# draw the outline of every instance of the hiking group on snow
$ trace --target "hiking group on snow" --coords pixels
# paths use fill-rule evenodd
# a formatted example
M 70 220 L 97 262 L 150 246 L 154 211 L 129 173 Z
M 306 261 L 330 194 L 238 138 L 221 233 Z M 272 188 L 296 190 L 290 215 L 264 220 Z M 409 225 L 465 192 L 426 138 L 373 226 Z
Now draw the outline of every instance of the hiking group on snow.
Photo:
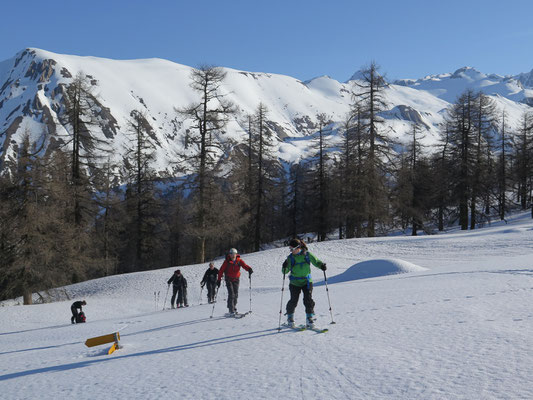
M 295 329 L 294 315 L 301 292 L 306 315 L 306 324 L 298 329 L 315 329 L 314 325 L 315 319 L 314 309 L 315 303 L 312 297 L 313 285 L 311 274 L 311 264 L 323 271 L 325 278 L 326 264 L 309 251 L 304 241 L 296 238 L 288 242 L 290 253 L 282 264 L 283 284 L 288 273 L 290 298 L 286 305 L 287 322 L 283 325 Z M 224 277 L 228 294 L 227 299 L 228 312 L 225 316 L 234 317 L 241 317 L 247 314 L 237 314 L 237 306 L 241 268 L 248 272 L 250 281 L 250 291 L 251 289 L 251 277 L 253 270 L 240 256 L 236 248 L 231 248 L 225 258 L 220 270 L 215 267 L 213 262 L 210 263 L 200 283 L 202 289 L 207 285 L 207 296 L 209 305 L 215 303 L 222 279 Z M 189 306 L 187 299 L 187 280 L 181 273 L 180 269 L 177 269 L 167 282 L 168 286 L 167 295 L 171 284 L 173 289 L 171 300 L 171 309 L 180 308 Z M 74 302 L 71 307 L 72 314 L 71 323 L 85 322 L 85 316 L 81 307 L 86 304 L 85 300 Z M 282 286 L 282 297 L 284 288 Z M 280 319 L 282 311 L 280 308 Z

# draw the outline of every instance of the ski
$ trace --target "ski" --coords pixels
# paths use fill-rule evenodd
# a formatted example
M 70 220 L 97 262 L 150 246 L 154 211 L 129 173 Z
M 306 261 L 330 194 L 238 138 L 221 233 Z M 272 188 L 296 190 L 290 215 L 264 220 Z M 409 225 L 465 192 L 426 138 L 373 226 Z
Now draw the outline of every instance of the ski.
M 317 333 L 323 333 L 328 332 L 328 329 L 326 328 L 324 329 L 315 327 L 311 327 L 304 325 L 299 325 L 298 328 L 303 331 L 304 330 L 308 330 L 313 331 Z
M 302 326 L 298 326 L 293 324 L 290 325 L 286 323 L 284 323 L 280 326 L 291 329 L 298 331 L 303 331 L 305 330 L 305 326 L 302 330 Z
M 252 312 L 247 312 L 245 313 L 237 313 L 231 314 L 233 313 L 227 313 L 223 315 L 228 318 L 233 318 L 238 319 L 242 318 L 251 313 Z

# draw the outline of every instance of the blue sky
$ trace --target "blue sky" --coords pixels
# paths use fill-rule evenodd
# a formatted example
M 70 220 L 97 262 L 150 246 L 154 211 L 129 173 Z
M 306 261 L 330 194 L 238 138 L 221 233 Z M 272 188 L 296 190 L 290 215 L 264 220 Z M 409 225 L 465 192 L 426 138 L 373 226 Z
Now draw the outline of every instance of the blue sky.
M 203 63 L 251 71 L 278 73 L 306 80 L 323 74 L 344 82 L 356 71 L 374 59 L 389 78 L 418 78 L 426 75 L 453 71 L 464 66 L 471 66 L 483 72 L 505 75 L 531 71 L 533 67 L 533 1 L 527 0 L 400 1 L 294 0 L 277 1 L 235 0 L 202 1 L 160 0 L 93 0 L 89 1 L 61 0 L 35 1 L 2 1 L 0 33 L 0 60 L 9 59 L 25 47 L 35 47 L 58 53 L 95 56 L 117 59 L 162 58 L 190 66 L 197 66 Z

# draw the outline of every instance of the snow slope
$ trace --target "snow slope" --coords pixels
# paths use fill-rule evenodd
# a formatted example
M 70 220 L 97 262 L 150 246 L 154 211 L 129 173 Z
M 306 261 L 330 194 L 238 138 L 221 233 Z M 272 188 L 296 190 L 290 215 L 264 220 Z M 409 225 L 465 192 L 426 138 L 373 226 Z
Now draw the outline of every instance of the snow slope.
M 239 311 L 254 310 L 242 320 L 223 318 L 225 291 L 221 289 L 217 305 L 199 304 L 200 289 L 199 282 L 208 264 L 179 267 L 189 282 L 189 308 L 162 311 L 170 268 L 94 280 L 66 287 L 73 299 L 86 299 L 87 324 L 70 325 L 70 301 L 28 306 L 14 306 L 12 300 L 0 308 L 0 391 L 2 399 L 160 399 L 164 398 L 217 399 L 533 399 L 533 307 L 533 221 L 524 213 L 506 223 L 473 231 L 430 236 L 374 238 L 310 243 L 310 250 L 328 264 L 328 287 L 333 311 L 330 315 L 322 271 L 314 269 L 317 326 L 330 328 L 326 334 L 278 329 L 282 279 L 280 267 L 288 252 L 285 247 L 242 256 L 255 270 L 250 284 L 245 274 L 241 279 Z M 107 346 L 88 348 L 83 345 L 87 338 L 120 331 L 122 348 L 108 357 Z M 298 324 L 305 320 L 301 300 L 295 313 Z M 361 266 L 376 272 L 372 279 L 356 272 Z M 156 308 L 154 292 L 159 292 L 159 303 Z

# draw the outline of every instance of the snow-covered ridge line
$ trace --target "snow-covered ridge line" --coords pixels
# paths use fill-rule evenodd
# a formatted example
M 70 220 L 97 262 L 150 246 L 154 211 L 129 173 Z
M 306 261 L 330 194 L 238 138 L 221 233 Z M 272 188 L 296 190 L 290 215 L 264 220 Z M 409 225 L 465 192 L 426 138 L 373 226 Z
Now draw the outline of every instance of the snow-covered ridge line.
M 170 163 L 184 147 L 184 135 L 189 123 L 179 120 L 175 110 L 193 102 L 197 96 L 189 86 L 192 68 L 162 59 L 118 60 L 57 54 L 43 50 L 31 48 L 20 52 L 10 59 L 0 63 L 0 168 L 4 160 L 14 156 L 16 145 L 21 143 L 24 132 L 31 132 L 32 139 L 61 142 L 68 133 L 59 122 L 57 114 L 61 104 L 61 85 L 67 85 L 80 70 L 87 75 L 93 85 L 101 106 L 100 127 L 95 127 L 92 134 L 108 142 L 118 162 L 124 152 L 125 134 L 132 109 L 143 110 L 151 124 L 157 146 L 157 163 L 154 167 L 160 171 L 168 170 Z M 260 101 L 268 108 L 269 127 L 276 132 L 278 140 L 278 155 L 283 161 L 292 162 L 308 156 L 310 144 L 307 138 L 316 131 L 318 113 L 325 113 L 336 123 L 340 123 L 346 116 L 352 101 L 350 81 L 342 83 L 327 76 L 320 76 L 304 82 L 288 76 L 223 68 L 228 75 L 221 88 L 227 99 L 235 103 L 240 114 L 227 125 L 226 135 L 238 141 L 244 140 L 245 134 L 241 125 L 244 115 L 253 113 Z M 442 74 L 417 80 L 394 81 L 385 92 L 389 110 L 383 116 L 394 135 L 401 140 L 415 121 L 425 127 L 427 144 L 435 143 L 443 117 L 443 112 L 460 93 L 468 88 L 480 90 L 493 97 L 497 105 L 508 113 L 508 126 L 517 125 L 519 118 L 533 97 L 533 89 L 528 88 L 532 76 L 503 77 L 483 74 L 472 68 L 462 68 L 451 74 Z M 301 138 L 297 143 L 286 138 Z M 351 79 L 358 78 L 357 72 Z

